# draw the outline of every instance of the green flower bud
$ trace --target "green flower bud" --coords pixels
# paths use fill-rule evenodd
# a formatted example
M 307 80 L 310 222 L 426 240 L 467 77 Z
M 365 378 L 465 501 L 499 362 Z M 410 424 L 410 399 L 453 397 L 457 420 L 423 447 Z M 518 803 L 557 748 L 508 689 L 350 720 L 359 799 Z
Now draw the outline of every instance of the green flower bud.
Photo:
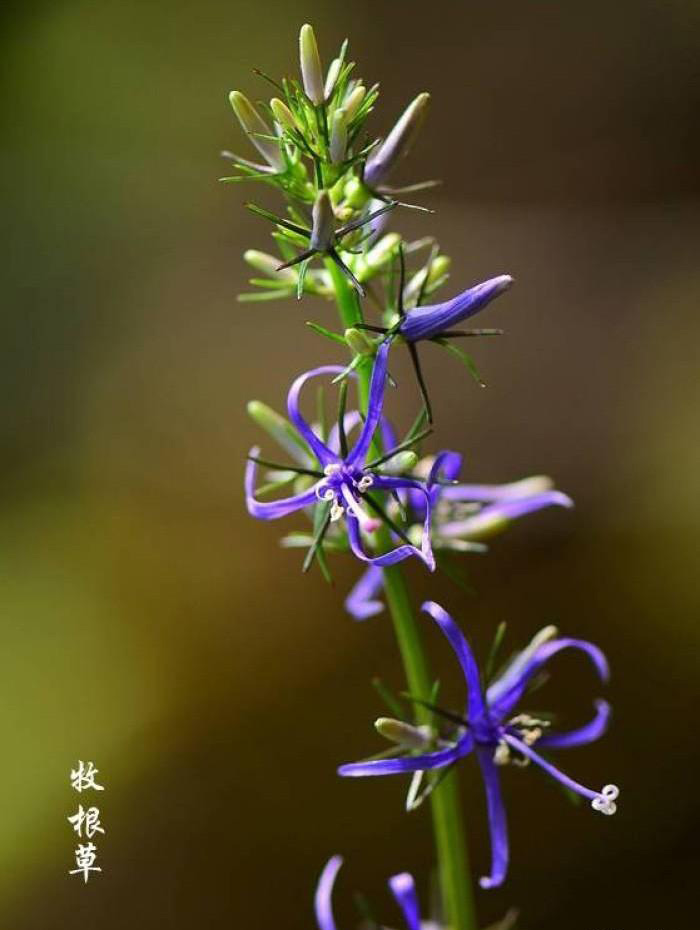
M 345 330 L 344 336 L 345 340 L 352 351 L 357 355 L 368 357 L 373 357 L 376 350 L 376 346 L 373 341 L 369 339 L 367 335 L 364 331 L 353 328 L 349 328 Z
M 272 135 L 271 130 L 245 95 L 238 91 L 232 91 L 229 95 L 229 101 L 243 129 L 249 137 L 252 143 L 270 166 L 279 172 L 284 170 L 285 164 L 278 144 L 270 140 L 261 138 L 258 134 Z
M 283 129 L 292 130 L 298 129 L 292 113 L 288 106 L 284 102 L 278 98 L 272 98 L 270 104 L 274 117 Z
M 428 276 L 428 285 L 432 284 L 438 281 L 447 274 L 451 265 L 451 259 L 445 255 L 438 255 L 431 264 Z
M 366 188 L 358 178 L 354 176 L 345 184 L 345 197 L 346 201 L 351 208 L 358 210 L 365 206 L 370 198 L 370 196 Z
M 347 140 L 347 118 L 346 111 L 342 108 L 338 108 L 333 115 L 331 126 L 330 145 L 330 157 L 333 164 L 340 164 L 344 159 L 346 154 Z
M 381 238 L 366 254 L 365 259 L 368 268 L 375 270 L 384 266 L 390 262 L 401 239 L 399 233 L 388 233 Z
M 286 281 L 295 281 L 296 277 L 295 272 L 291 269 L 277 270 L 280 263 L 280 259 L 276 257 L 260 251 L 249 249 L 243 255 L 244 260 L 253 268 L 268 276 Z
M 393 456 L 381 465 L 377 467 L 377 471 L 390 474 L 404 474 L 408 472 L 412 472 L 418 461 L 418 456 L 413 450 L 404 450 Z
M 313 28 L 308 23 L 301 27 L 299 40 L 300 54 L 300 65 L 304 89 L 311 102 L 317 106 L 324 102 L 324 82 L 319 53 Z
M 366 94 L 366 88 L 362 85 L 357 85 L 348 96 L 343 105 L 347 115 L 348 124 L 353 120 Z
M 286 419 L 264 403 L 253 399 L 247 405 L 247 412 L 254 421 L 259 426 L 297 461 L 308 461 L 308 456 L 307 450 L 292 426 Z
M 413 749 L 424 749 L 430 745 L 432 740 L 432 729 L 425 725 L 417 727 L 396 719 L 383 717 L 377 719 L 374 725 L 379 734 L 385 738 L 401 746 Z

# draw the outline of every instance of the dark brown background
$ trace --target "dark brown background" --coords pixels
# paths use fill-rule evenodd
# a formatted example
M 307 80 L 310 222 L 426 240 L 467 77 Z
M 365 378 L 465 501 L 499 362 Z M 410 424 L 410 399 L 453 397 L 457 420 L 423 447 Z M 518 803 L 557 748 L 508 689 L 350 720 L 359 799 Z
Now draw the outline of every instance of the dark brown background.
M 245 419 L 244 401 L 254 396 L 280 407 L 291 376 L 328 358 L 328 348 L 302 326 L 303 319 L 333 320 L 324 304 L 239 306 L 234 297 L 244 285 L 243 247 L 267 248 L 269 230 L 240 207 L 251 191 L 217 185 L 219 148 L 244 146 L 225 99 L 228 89 L 267 94 L 250 70 L 292 71 L 299 24 L 314 22 L 326 62 L 346 34 L 362 75 L 382 82 L 383 98 L 372 126 L 384 132 L 408 100 L 424 88 L 434 93 L 431 115 L 404 177 L 442 176 L 435 216 L 396 216 L 414 235 L 435 231 L 454 260 L 452 289 L 507 270 L 518 283 L 484 318 L 509 334 L 474 350 L 489 387 L 482 391 L 436 351 L 424 353 L 440 420 L 439 437 L 467 453 L 467 474 L 476 480 L 505 480 L 544 470 L 577 500 L 576 511 L 541 513 L 495 542 L 490 555 L 467 560 L 473 595 L 410 568 L 416 596 L 437 596 L 459 616 L 483 653 L 499 620 L 508 619 L 514 645 L 548 621 L 602 644 L 613 662 L 614 726 L 598 746 L 561 755 L 563 767 L 594 786 L 613 780 L 623 789 L 619 816 L 606 820 L 569 805 L 555 786 L 531 772 L 505 772 L 514 864 L 504 889 L 478 897 L 484 925 L 515 903 L 532 930 L 666 930 L 692 924 L 697 908 L 698 465 L 698 5 L 687 2 L 453 3 L 70 2 L 5 4 L 3 41 L 4 287 L 1 563 L 3 567 L 1 923 L 11 928 L 313 927 L 310 895 L 326 856 L 342 851 L 348 859 L 336 896 L 343 927 L 352 927 L 351 890 L 366 889 L 386 923 L 399 923 L 382 883 L 395 870 L 414 869 L 425 900 L 431 856 L 427 818 L 402 815 L 402 783 L 341 783 L 333 768 L 378 746 L 369 722 L 381 709 L 367 682 L 377 672 L 400 688 L 401 677 L 386 616 L 355 626 L 338 608 L 357 566 L 339 564 L 335 590 L 298 572 L 298 556 L 278 550 L 278 527 L 250 522 L 242 504 L 240 467 L 256 432 Z M 73 838 L 65 818 L 76 806 L 66 776 L 78 757 L 96 760 L 107 789 L 100 801 L 107 834 L 99 843 L 103 874 L 86 887 L 71 877 Z M 599 689 L 588 669 L 563 657 L 547 692 L 552 704 L 582 717 Z M 467 763 L 462 784 L 476 871 L 486 867 L 485 811 L 478 779 Z M 449 694 L 459 698 L 459 682 L 441 642 L 427 630 Z M 395 414 L 405 423 L 414 399 L 407 391 Z

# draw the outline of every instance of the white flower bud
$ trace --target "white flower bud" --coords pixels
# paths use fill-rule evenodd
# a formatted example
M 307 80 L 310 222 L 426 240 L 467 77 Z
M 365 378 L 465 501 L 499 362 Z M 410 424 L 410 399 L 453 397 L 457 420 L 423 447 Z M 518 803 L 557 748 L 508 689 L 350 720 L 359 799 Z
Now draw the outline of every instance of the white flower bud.
M 325 98 L 324 87 L 324 82 L 319 53 L 313 28 L 308 23 L 301 27 L 299 40 L 300 54 L 300 65 L 304 89 L 311 102 L 317 106 L 323 103 Z

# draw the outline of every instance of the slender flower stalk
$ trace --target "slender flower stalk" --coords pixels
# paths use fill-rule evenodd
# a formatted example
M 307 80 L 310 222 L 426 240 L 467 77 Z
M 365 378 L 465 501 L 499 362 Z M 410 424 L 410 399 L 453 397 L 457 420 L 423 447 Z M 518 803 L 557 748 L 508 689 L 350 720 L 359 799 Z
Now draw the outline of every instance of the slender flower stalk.
M 515 711 L 538 672 L 563 648 L 586 653 L 603 680 L 608 668 L 600 649 L 585 641 L 560 638 L 548 627 L 485 689 L 468 643 L 450 616 L 433 601 L 423 605 L 451 643 L 465 675 L 468 696 L 465 712 L 459 716 L 434 704 L 433 681 L 402 565 L 413 558 L 432 571 L 439 567 L 435 554 L 485 551 L 483 540 L 523 516 L 550 506 L 571 507 L 571 499 L 540 477 L 503 485 L 461 483 L 461 455 L 449 450 L 432 456 L 422 450 L 433 429 L 433 409 L 419 359 L 420 343 L 437 343 L 462 361 L 481 385 L 473 359 L 455 343 L 457 339 L 499 335 L 500 329 L 454 329 L 483 309 L 512 284 L 510 275 L 497 275 L 440 302 L 432 295 L 447 282 L 452 264 L 431 235 L 409 242 L 387 226 L 404 207 L 431 212 L 398 199 L 398 194 L 430 188 L 434 181 L 392 189 L 385 185 L 413 144 L 426 116 L 429 93 L 418 94 L 383 140 L 372 141 L 367 124 L 378 98 L 378 87 L 358 77 L 344 42 L 324 75 L 314 30 L 306 23 L 298 35 L 301 78 L 270 79 L 276 95 L 259 111 L 241 91 L 233 91 L 229 100 L 245 134 L 263 158 L 263 165 L 226 152 L 237 173 L 221 180 L 229 184 L 248 182 L 277 189 L 283 200 L 280 214 L 248 201 L 247 208 L 270 223 L 275 253 L 248 248 L 243 256 L 255 275 L 241 301 L 258 302 L 311 294 L 336 300 L 341 331 L 310 320 L 312 330 L 343 354 L 343 363 L 322 364 L 295 377 L 287 396 L 287 419 L 260 401 L 250 401 L 247 412 L 283 451 L 282 463 L 252 447 L 245 470 L 245 497 L 250 515 L 272 521 L 296 513 L 307 525 L 283 538 L 285 548 L 305 547 L 304 571 L 316 565 L 330 581 L 329 559 L 349 552 L 363 563 L 363 574 L 345 603 L 353 617 L 363 620 L 388 608 L 414 711 L 410 719 L 380 718 L 375 725 L 393 747 L 380 758 L 340 767 L 345 777 L 413 772 L 406 807 L 414 809 L 427 799 L 431 809 L 442 909 L 439 918 L 422 920 L 412 876 L 396 873 L 388 883 L 408 930 L 478 930 L 456 764 L 471 752 L 477 756 L 484 780 L 492 841 L 492 865 L 480 886 L 493 887 L 504 881 L 508 863 L 506 816 L 500 793 L 498 766 L 534 764 L 606 815 L 614 813 L 618 789 L 610 784 L 598 792 L 571 779 L 538 751 L 542 748 L 564 748 L 597 739 L 607 727 L 610 706 L 599 700 L 592 722 L 569 732 L 555 732 L 548 717 Z M 423 404 L 402 440 L 383 410 L 387 385 L 395 385 L 389 363 L 401 345 L 409 352 Z M 309 421 L 301 411 L 301 392 L 321 379 L 330 379 L 338 392 L 338 413 L 329 429 L 325 405 L 319 401 L 316 420 Z M 325 868 L 315 896 L 318 930 L 336 930 L 330 895 L 341 861 L 335 856 Z M 354 385 L 358 402 L 349 408 L 348 393 Z M 366 317 L 370 301 L 378 318 Z

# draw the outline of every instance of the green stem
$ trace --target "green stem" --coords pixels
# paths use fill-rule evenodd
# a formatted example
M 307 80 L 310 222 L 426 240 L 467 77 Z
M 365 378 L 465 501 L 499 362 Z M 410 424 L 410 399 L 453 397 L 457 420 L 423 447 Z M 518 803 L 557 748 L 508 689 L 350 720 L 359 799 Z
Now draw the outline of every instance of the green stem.
M 430 795 L 433 827 L 445 917 L 451 930 L 477 930 L 476 916 L 456 773 L 451 771 Z M 405 580 L 400 566 L 396 565 L 383 568 L 384 589 L 410 693 L 428 701 L 431 691 L 431 678 L 427 660 Z M 339 313 L 343 324 L 346 328 L 362 321 L 362 314 L 356 294 L 339 269 L 331 262 L 325 262 L 333 282 Z M 358 387 L 361 404 L 366 404 L 368 394 L 371 365 L 361 365 L 358 371 Z M 416 705 L 416 720 L 420 723 L 431 723 L 431 714 L 427 709 Z M 390 540 L 388 531 L 384 528 L 377 533 L 380 548 L 388 548 Z

